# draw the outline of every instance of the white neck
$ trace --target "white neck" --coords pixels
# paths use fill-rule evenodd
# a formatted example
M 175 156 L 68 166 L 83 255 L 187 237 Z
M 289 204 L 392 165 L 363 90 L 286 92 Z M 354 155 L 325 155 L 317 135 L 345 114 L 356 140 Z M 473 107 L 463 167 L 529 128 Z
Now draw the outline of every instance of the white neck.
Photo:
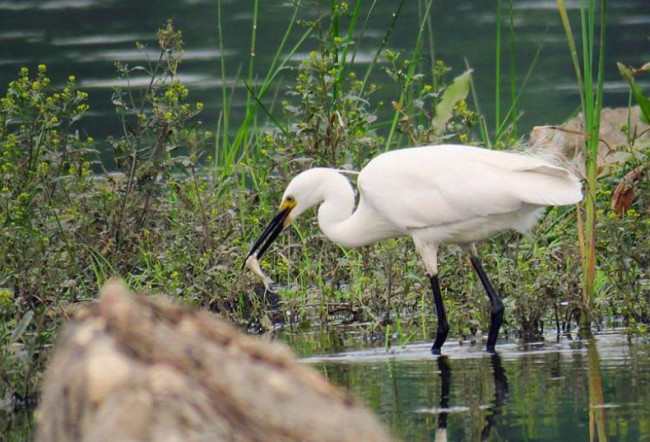
M 322 179 L 320 188 L 321 192 L 320 198 L 322 202 L 318 209 L 318 220 L 320 228 L 327 238 L 336 243 L 345 247 L 360 247 L 378 240 L 395 236 L 394 232 L 387 232 L 385 227 L 378 223 L 376 218 L 366 216 L 368 210 L 363 210 L 362 203 L 353 214 L 355 199 L 353 188 L 347 178 L 332 169 L 332 173 L 327 173 Z
M 346 224 L 352 215 L 355 203 L 355 198 L 353 189 L 349 181 L 341 174 L 331 169 L 331 173 L 324 175 L 319 187 L 321 191 L 320 198 L 322 202 L 318 209 L 318 220 L 320 229 L 331 241 L 344 246 L 350 243 L 349 239 L 350 230 L 346 228 Z

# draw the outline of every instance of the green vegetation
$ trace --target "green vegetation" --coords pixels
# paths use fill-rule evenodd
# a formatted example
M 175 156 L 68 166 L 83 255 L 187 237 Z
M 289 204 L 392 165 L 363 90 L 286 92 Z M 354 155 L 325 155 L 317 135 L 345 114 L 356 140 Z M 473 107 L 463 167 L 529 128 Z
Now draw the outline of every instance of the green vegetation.
M 106 140 L 112 152 L 100 154 L 93 139 L 82 134 L 87 97 L 71 76 L 63 90 L 52 89 L 45 65 L 32 72 L 23 67 L 0 103 L 0 252 L 4 258 L 0 267 L 0 391 L 26 398 L 34 391 L 60 325 L 79 303 L 91 301 L 107 278 L 120 275 L 137 292 L 170 295 L 182 302 L 215 311 L 250 330 L 267 330 L 280 315 L 290 331 L 350 327 L 369 339 L 389 345 L 431 339 L 433 315 L 429 290 L 410 241 L 401 239 L 357 250 L 343 250 L 324 239 L 309 217 L 303 217 L 261 264 L 277 285 L 284 313 L 273 312 L 251 276 L 241 270 L 245 251 L 273 210 L 289 177 L 308 166 L 325 165 L 358 170 L 371 157 L 387 149 L 437 142 L 487 143 L 489 135 L 484 119 L 465 101 L 471 90 L 471 70 L 448 66 L 434 56 L 428 12 L 432 2 L 423 2 L 414 54 L 401 54 L 389 49 L 390 36 L 402 6 L 400 1 L 373 63 L 362 68 L 355 62 L 354 29 L 362 35 L 373 11 L 363 18 L 359 7 L 333 0 L 331 12 L 311 22 L 299 21 L 299 2 L 272 65 L 261 81 L 254 82 L 254 56 L 242 84 L 248 91 L 244 121 L 233 121 L 225 64 L 220 65 L 223 82 L 222 115 L 210 131 L 196 122 L 202 107 L 177 77 L 182 51 L 182 37 L 170 23 L 158 32 L 160 57 L 146 66 L 117 65 L 118 75 L 127 80 L 145 71 L 151 80 L 143 91 L 130 86 L 115 90 L 113 99 L 124 133 Z M 619 170 L 600 180 L 588 164 L 588 202 L 585 228 L 571 207 L 550 210 L 531 239 L 507 234 L 481 245 L 487 271 L 495 275 L 495 285 L 506 297 L 507 327 L 511 337 L 539 338 L 545 327 L 570 331 L 581 311 L 590 313 L 588 325 L 602 326 L 610 319 L 621 320 L 632 331 L 645 333 L 650 317 L 647 280 L 650 244 L 649 181 L 643 174 L 632 183 L 637 195 L 619 214 L 609 207 L 615 187 L 629 173 L 650 160 L 638 156 Z M 464 257 L 450 251 L 441 257 L 441 273 L 452 332 L 458 339 L 477 340 L 489 324 L 488 301 Z M 513 73 L 511 107 L 503 118 L 497 118 L 494 146 L 516 145 L 516 101 Z M 373 77 L 386 76 L 400 86 L 391 107 L 374 99 Z M 318 47 L 300 62 L 290 60 L 308 37 L 317 37 Z M 272 88 L 287 71 L 293 79 L 286 95 Z M 601 86 L 587 113 L 597 120 L 603 91 Z M 628 145 L 613 147 L 627 150 L 638 141 L 638 135 L 627 130 Z M 632 95 L 644 106 L 642 91 L 632 86 Z M 592 92 L 585 75 L 585 103 Z M 252 27 L 251 52 L 255 51 L 256 27 Z M 228 45 L 219 25 L 220 47 Z M 595 266 L 583 273 L 585 258 Z M 310 353 L 309 342 L 299 352 Z M 290 35 L 297 41 L 289 48 Z

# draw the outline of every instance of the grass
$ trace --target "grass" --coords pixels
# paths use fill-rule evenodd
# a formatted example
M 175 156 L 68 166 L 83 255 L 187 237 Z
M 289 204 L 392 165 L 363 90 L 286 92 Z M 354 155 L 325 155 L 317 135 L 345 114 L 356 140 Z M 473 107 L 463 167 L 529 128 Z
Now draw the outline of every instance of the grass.
M 254 13 L 251 37 L 251 53 L 249 59 L 249 76 L 246 84 L 247 92 L 245 119 L 240 123 L 233 141 L 230 140 L 230 124 L 229 99 L 227 93 L 225 56 L 221 58 L 222 98 L 222 112 L 218 122 L 215 144 L 217 153 L 214 157 L 216 161 L 214 165 L 227 175 L 233 172 L 233 167 L 249 154 L 249 146 L 254 144 L 248 134 L 257 117 L 259 107 L 265 110 L 262 101 L 276 77 L 286 68 L 288 62 L 316 27 L 317 21 L 306 27 L 296 44 L 285 53 L 286 46 L 298 19 L 300 4 L 296 3 L 289 23 L 272 61 L 258 91 L 253 90 L 254 76 L 255 44 L 257 32 L 257 15 Z M 218 0 L 218 33 L 220 50 L 223 54 L 224 40 L 222 31 L 221 0 Z M 254 10 L 258 10 L 258 4 L 256 0 Z
M 423 44 L 425 30 L 428 22 L 431 8 L 433 4 L 433 0 L 428 0 L 423 14 L 420 19 L 417 36 L 414 43 L 414 50 L 409 63 L 404 66 L 408 67 L 402 85 L 402 90 L 395 106 L 395 110 L 389 132 L 386 139 L 385 150 L 390 150 L 393 146 L 392 142 L 396 132 L 399 120 L 402 115 L 402 111 L 405 105 L 405 101 L 413 80 L 420 57 Z

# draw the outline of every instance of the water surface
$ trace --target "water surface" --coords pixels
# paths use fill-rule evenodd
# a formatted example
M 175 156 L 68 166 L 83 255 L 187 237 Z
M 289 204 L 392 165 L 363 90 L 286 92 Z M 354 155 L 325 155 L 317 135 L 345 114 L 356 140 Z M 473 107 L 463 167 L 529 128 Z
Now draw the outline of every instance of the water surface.
M 304 360 L 321 371 L 334 383 L 344 387 L 379 414 L 397 436 L 405 440 L 448 440 L 453 441 L 476 440 L 575 441 L 590 440 L 590 432 L 596 435 L 600 424 L 608 439 L 614 441 L 650 441 L 650 342 L 646 339 L 629 339 L 622 333 L 599 334 L 593 341 L 579 341 L 563 338 L 559 341 L 526 346 L 510 343 L 498 344 L 496 356 L 487 355 L 482 348 L 449 342 L 443 348 L 444 357 L 433 357 L 429 352 L 430 344 L 410 345 L 404 348 L 364 350 L 310 358 Z
M 23 65 L 34 70 L 39 63 L 46 63 L 55 84 L 62 85 L 69 74 L 75 74 L 82 88 L 89 90 L 91 111 L 83 127 L 96 139 L 112 134 L 119 134 L 120 127 L 111 103 L 112 86 L 118 85 L 113 62 L 120 61 L 133 66 L 147 63 L 147 54 L 136 51 L 134 42 L 139 41 L 155 49 L 155 31 L 171 17 L 183 32 L 187 47 L 180 73 L 191 89 L 191 99 L 206 103 L 203 119 L 208 129 L 214 129 L 221 105 L 220 63 L 223 56 L 230 87 L 247 72 L 252 21 L 252 2 L 226 0 L 222 2 L 224 50 L 220 51 L 217 30 L 217 1 L 199 0 L 138 2 L 119 0 L 0 0 L 0 87 L 5 88 Z M 579 105 L 575 79 L 563 30 L 557 13 L 555 0 L 516 0 L 514 4 L 513 65 L 509 56 L 510 44 L 507 27 L 503 31 L 503 114 L 507 110 L 511 67 L 515 70 L 517 89 L 524 89 L 516 110 L 521 116 L 521 133 L 527 132 L 533 125 L 559 123 L 571 115 Z M 482 0 L 435 1 L 431 12 L 435 56 L 447 62 L 453 69 L 451 75 L 459 75 L 468 65 L 473 68 L 479 108 L 487 115 L 490 128 L 494 127 L 494 96 L 496 3 Z M 624 106 L 628 101 L 627 86 L 620 80 L 615 61 L 638 66 L 648 61 L 648 38 L 650 31 L 650 3 L 646 0 L 619 0 L 609 3 L 605 105 Z M 293 11 L 291 1 L 270 0 L 260 2 L 255 71 L 256 78 L 264 78 Z M 362 74 L 382 41 L 398 2 L 378 1 L 363 37 L 358 33 L 355 40 L 356 64 Z M 411 56 L 418 29 L 419 14 L 424 1 L 406 1 L 387 46 L 407 58 Z M 373 81 L 382 87 L 374 99 L 389 102 L 398 98 L 399 90 L 382 69 L 375 69 Z M 299 17 L 311 19 L 329 10 L 329 2 L 322 0 L 306 4 Z M 241 118 L 246 91 L 240 81 L 233 91 L 233 119 Z M 295 71 L 287 70 L 277 84 L 280 98 L 295 76 Z M 576 31 L 579 27 L 578 1 L 568 1 L 568 5 Z M 311 38 L 299 49 L 294 65 L 316 45 Z M 521 86 L 538 50 L 538 59 L 526 86 Z M 303 30 L 298 26 L 290 40 L 295 43 Z M 364 2 L 362 15 L 364 21 L 372 2 Z M 505 8 L 503 18 L 505 24 L 511 21 Z M 640 78 L 646 86 L 650 81 Z

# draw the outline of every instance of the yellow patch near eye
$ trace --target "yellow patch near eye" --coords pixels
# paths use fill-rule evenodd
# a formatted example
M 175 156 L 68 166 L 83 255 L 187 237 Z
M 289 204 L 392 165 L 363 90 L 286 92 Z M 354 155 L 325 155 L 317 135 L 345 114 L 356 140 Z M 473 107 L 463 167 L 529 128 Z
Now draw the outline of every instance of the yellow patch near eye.
M 280 212 L 281 211 L 288 209 L 290 210 L 294 208 L 297 204 L 295 200 L 291 199 L 285 199 L 281 204 L 279 208 Z
M 283 227 L 287 227 L 292 221 L 290 214 L 291 210 L 292 210 L 296 207 L 297 203 L 293 197 L 287 197 L 281 204 L 279 208 L 279 212 L 285 212 L 286 214 L 283 220 Z

